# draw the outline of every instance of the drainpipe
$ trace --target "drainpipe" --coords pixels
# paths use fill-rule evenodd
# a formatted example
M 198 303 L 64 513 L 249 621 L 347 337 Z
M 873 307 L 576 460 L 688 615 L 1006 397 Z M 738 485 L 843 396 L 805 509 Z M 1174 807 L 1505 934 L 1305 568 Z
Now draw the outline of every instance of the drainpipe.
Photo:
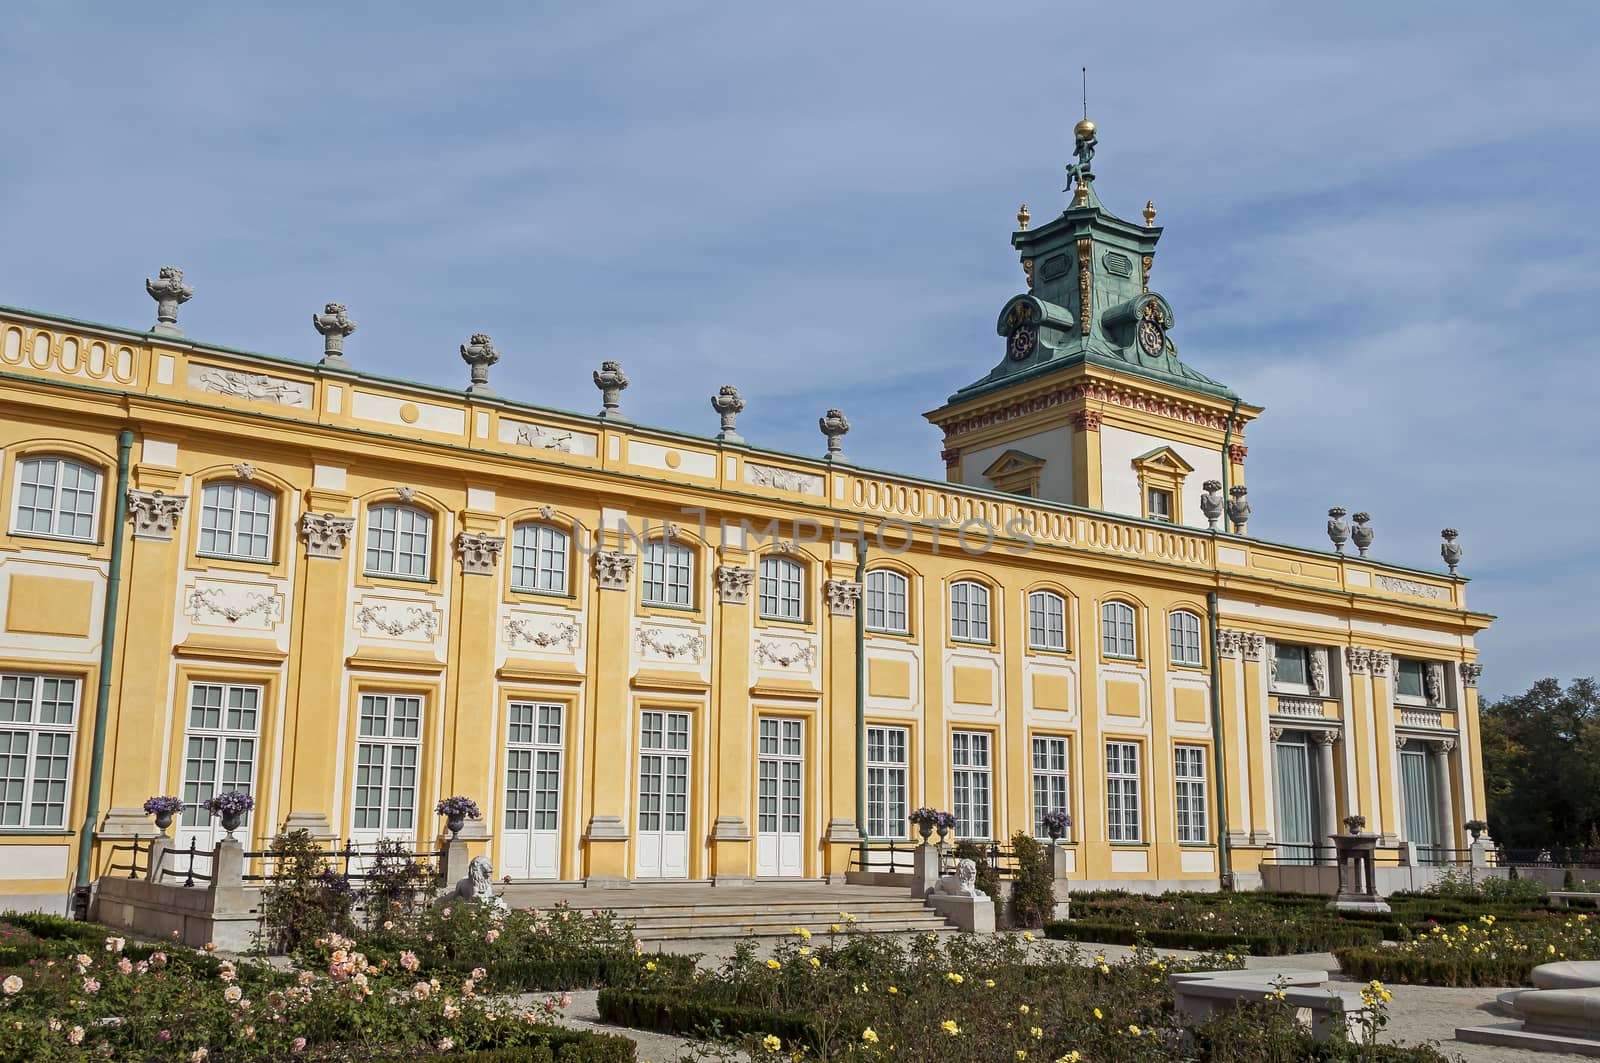
M 1218 655 L 1218 593 L 1212 589 L 1207 596 L 1210 673 L 1211 715 L 1213 734 L 1213 757 L 1215 766 L 1219 872 L 1219 882 L 1222 889 L 1230 889 L 1232 884 L 1226 801 L 1226 768 L 1225 764 L 1220 665 Z
M 90 886 L 91 851 L 95 824 L 98 818 L 101 794 L 108 712 L 111 697 L 120 586 L 122 577 L 124 530 L 128 513 L 127 497 L 130 459 L 134 435 L 132 429 L 124 428 L 118 436 L 117 474 L 109 567 L 103 612 L 102 639 L 92 752 L 85 815 L 79 838 L 76 883 L 74 894 L 74 909 L 79 918 L 87 918 Z
M 855 662 L 856 726 L 856 820 L 863 850 L 866 851 L 868 834 L 866 829 L 865 808 L 866 775 L 865 668 L 864 650 L 865 640 L 865 595 L 866 543 L 858 542 L 858 561 L 855 580 L 862 589 L 856 605 L 855 644 L 856 658 Z

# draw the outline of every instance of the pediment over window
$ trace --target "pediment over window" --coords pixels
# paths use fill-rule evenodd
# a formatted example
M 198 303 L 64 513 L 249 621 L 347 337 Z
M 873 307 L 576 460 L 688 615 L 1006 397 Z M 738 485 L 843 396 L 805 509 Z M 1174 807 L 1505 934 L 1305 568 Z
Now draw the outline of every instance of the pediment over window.
M 1040 476 L 1047 459 L 1016 449 L 1008 449 L 984 470 L 983 475 L 992 482 L 996 489 L 1010 493 L 1037 496 Z
M 1141 472 L 1160 473 L 1181 479 L 1194 471 L 1194 467 L 1187 462 L 1170 446 L 1163 446 L 1132 459 L 1133 466 Z

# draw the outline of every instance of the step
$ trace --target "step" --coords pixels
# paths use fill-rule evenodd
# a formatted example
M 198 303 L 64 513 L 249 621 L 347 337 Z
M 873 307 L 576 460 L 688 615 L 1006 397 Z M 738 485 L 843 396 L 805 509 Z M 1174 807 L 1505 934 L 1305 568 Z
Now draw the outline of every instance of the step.
M 638 938 L 647 941 L 672 939 L 683 940 L 755 937 L 766 938 L 782 938 L 791 936 L 791 931 L 768 926 L 748 926 L 731 923 L 699 925 L 685 928 L 641 928 L 635 931 Z M 889 933 L 945 934 L 953 932 L 953 928 L 941 918 L 929 917 L 924 919 L 895 920 L 857 928 L 874 934 Z
M 846 925 L 826 918 L 795 920 L 774 917 L 763 913 L 748 913 L 740 915 L 727 915 L 708 917 L 693 915 L 675 916 L 636 921 L 634 927 L 636 933 L 647 929 L 666 929 L 737 924 L 743 926 L 770 928 L 779 933 L 792 933 L 797 926 L 803 928 L 815 935 L 826 935 L 835 924 L 842 929 Z M 942 917 L 925 909 L 882 916 L 871 920 L 860 920 L 850 925 L 858 929 L 875 929 L 883 923 L 928 920 L 943 922 Z
M 918 912 L 927 910 L 925 905 L 913 899 L 899 902 L 879 904 L 868 907 L 840 908 L 822 905 L 767 905 L 763 904 L 677 905 L 643 906 L 622 908 L 614 907 L 609 910 L 619 919 L 638 919 L 687 915 L 720 916 L 757 912 L 779 918 L 818 921 L 825 923 L 847 921 L 847 914 L 859 920 L 908 912 Z

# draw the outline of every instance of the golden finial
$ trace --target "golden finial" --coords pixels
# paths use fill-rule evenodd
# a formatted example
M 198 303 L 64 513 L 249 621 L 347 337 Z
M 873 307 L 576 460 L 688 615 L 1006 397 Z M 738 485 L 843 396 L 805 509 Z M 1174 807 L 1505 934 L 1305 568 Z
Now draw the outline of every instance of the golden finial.
M 1147 203 L 1142 211 L 1145 223 L 1145 227 L 1149 228 L 1154 227 L 1155 220 L 1157 212 L 1152 200 L 1147 200 Z
M 1076 124 L 1074 128 L 1075 137 L 1080 138 L 1087 138 L 1093 136 L 1096 132 L 1097 128 L 1094 122 L 1086 117 Z
M 1026 231 L 1028 227 L 1030 216 L 1026 202 L 1022 203 L 1016 216 L 1019 226 L 1020 231 Z
M 1080 207 L 1085 207 L 1088 203 L 1089 191 L 1086 183 L 1081 181 L 1076 185 L 1075 200 L 1075 206 Z

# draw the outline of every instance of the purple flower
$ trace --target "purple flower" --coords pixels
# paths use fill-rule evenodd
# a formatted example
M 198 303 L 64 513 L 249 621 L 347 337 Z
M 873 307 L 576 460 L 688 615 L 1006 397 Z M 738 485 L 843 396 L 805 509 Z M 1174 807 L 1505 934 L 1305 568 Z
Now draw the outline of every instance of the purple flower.
M 201 807 L 215 816 L 227 816 L 242 815 L 253 809 L 254 799 L 247 793 L 232 791 L 223 791 L 201 802 Z
M 173 796 L 154 796 L 147 799 L 143 806 L 143 811 L 148 815 L 169 814 L 176 814 L 182 811 L 183 804 L 180 798 Z
M 468 797 L 456 795 L 438 801 L 436 808 L 436 814 L 447 817 L 462 817 L 466 819 L 477 820 L 482 818 L 481 812 L 475 801 Z

